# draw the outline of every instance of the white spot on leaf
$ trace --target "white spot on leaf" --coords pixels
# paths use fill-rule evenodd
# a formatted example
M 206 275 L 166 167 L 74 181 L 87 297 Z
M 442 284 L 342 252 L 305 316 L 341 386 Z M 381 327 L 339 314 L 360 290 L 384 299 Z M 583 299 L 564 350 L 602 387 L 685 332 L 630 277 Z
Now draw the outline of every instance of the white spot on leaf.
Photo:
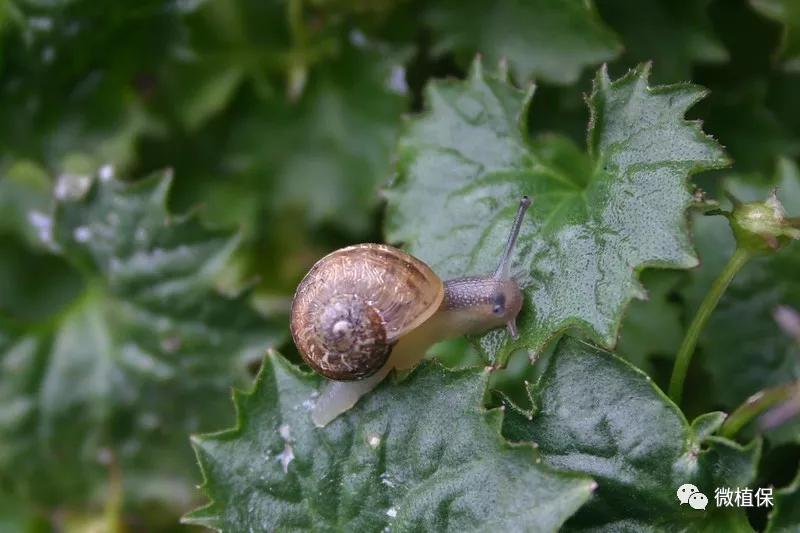
M 394 93 L 401 95 L 406 95 L 408 92 L 408 86 L 406 80 L 406 71 L 403 65 L 393 65 L 387 82 L 387 88 Z
M 291 444 L 291 436 L 289 424 L 282 424 L 278 429 L 279 434 L 284 441 L 284 449 L 277 457 L 282 466 L 284 473 L 288 473 L 288 466 L 295 458 Z
M 91 239 L 92 235 L 90 228 L 84 226 L 80 226 L 75 228 L 73 232 L 73 236 L 76 241 L 83 243 L 87 242 Z
M 307 411 L 311 411 L 314 407 L 316 403 L 316 399 L 320 396 L 318 391 L 314 391 L 307 399 L 302 402 L 302 407 Z
M 29 222 L 36 230 L 39 240 L 44 244 L 50 247 L 54 247 L 52 232 L 52 218 L 38 211 L 29 211 L 27 217 Z
M 112 164 L 105 164 L 98 170 L 98 175 L 101 181 L 106 182 L 110 181 L 114 177 L 115 173 L 115 170 Z
M 84 175 L 66 174 L 62 174 L 57 179 L 54 191 L 54 195 L 58 200 L 67 201 L 81 200 L 90 189 L 92 180 L 89 176 Z

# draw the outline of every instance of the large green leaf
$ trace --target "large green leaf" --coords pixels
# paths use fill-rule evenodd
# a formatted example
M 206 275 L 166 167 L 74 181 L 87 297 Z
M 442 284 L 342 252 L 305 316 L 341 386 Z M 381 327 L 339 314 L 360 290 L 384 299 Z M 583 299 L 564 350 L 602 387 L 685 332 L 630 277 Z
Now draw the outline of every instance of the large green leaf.
M 589 498 L 594 484 L 588 477 L 560 474 L 537 463 L 535 451 L 529 445 L 509 446 L 499 434 L 504 411 L 480 409 L 488 374 L 476 369 L 454 372 L 426 362 L 401 384 L 383 383 L 377 390 L 324 429 L 314 428 L 309 412 L 320 378 L 302 373 L 276 353 L 267 358 L 253 393 L 234 394 L 238 423 L 235 429 L 195 438 L 195 447 L 206 481 L 203 488 L 212 501 L 184 520 L 224 531 L 272 530 L 359 531 L 455 531 L 515 530 L 524 524 L 532 531 L 554 531 Z
M 773 312 L 778 305 L 788 305 L 800 309 L 800 282 L 796 274 L 800 269 L 800 245 L 794 243 L 774 254 L 752 259 L 735 278 L 712 315 L 700 339 L 704 365 L 712 380 L 713 397 L 723 408 L 732 409 L 758 390 L 800 378 L 800 359 L 796 343 L 780 329 L 773 319 Z M 692 282 L 686 289 L 690 311 L 694 310 L 713 279 L 719 273 L 736 246 L 727 221 L 721 217 L 702 217 L 695 221 L 694 232 L 703 263 L 701 268 L 692 273 Z M 780 160 L 775 183 L 778 187 L 778 196 L 790 215 L 800 213 L 800 174 L 795 164 L 787 160 Z M 743 201 L 763 200 L 769 194 L 770 186 L 751 186 L 740 180 L 729 180 L 726 187 Z
M 800 70 L 800 5 L 794 0 L 749 0 L 752 7 L 764 16 L 783 24 L 783 35 L 777 55 L 785 69 L 796 72 Z
M 654 385 L 649 377 L 616 356 L 595 349 L 577 340 L 569 339 L 561 342 L 552 356 L 537 363 L 545 366 L 538 381 L 528 386 L 533 411 L 510 411 L 505 419 L 504 434 L 512 440 L 535 443 L 545 462 L 558 469 L 590 475 L 599 483 L 594 498 L 567 523 L 567 529 L 618 531 L 750 531 L 742 509 L 715 507 L 714 488 L 752 485 L 761 448 L 758 440 L 746 447 L 712 435 L 725 418 L 723 413 L 708 413 L 689 424 L 679 409 Z M 684 483 L 692 483 L 710 499 L 706 512 L 679 505 L 676 490 Z
M 495 2 L 447 0 L 435 3 L 425 12 L 425 18 L 434 30 L 434 52 L 456 51 L 467 62 L 476 53 L 484 54 L 490 64 L 506 58 L 514 75 L 520 82 L 533 78 L 566 85 L 575 82 L 583 68 L 614 58 L 621 50 L 618 40 L 599 18 L 592 2 L 583 0 L 566 0 L 559 2 L 540 0 L 521 2 L 514 0 L 501 0 Z
M 410 122 L 400 142 L 396 178 L 388 191 L 387 240 L 404 243 L 413 254 L 427 262 L 443 278 L 490 272 L 495 268 L 519 197 L 524 194 L 533 196 L 533 205 L 523 227 L 514 270 L 526 297 L 520 320 L 521 339 L 513 344 L 497 333 L 484 337 L 484 348 L 502 361 L 513 348 L 523 346 L 538 352 L 549 340 L 570 327 L 609 347 L 614 345 L 622 314 L 630 299 L 644 294 L 635 274 L 645 266 L 687 268 L 698 264 L 687 233 L 686 210 L 692 201 L 687 179 L 693 171 L 725 165 L 726 159 L 719 145 L 702 134 L 698 124 L 683 120 L 684 111 L 704 95 L 700 88 L 688 85 L 648 88 L 646 66 L 612 83 L 602 69 L 589 100 L 591 115 L 587 154 L 562 137 L 546 136 L 530 141 L 525 134 L 525 119 L 532 94 L 518 91 L 502 79 L 485 74 L 477 61 L 465 82 L 433 82 L 427 89 L 428 111 Z
M 171 180 L 167 172 L 130 184 L 115 180 L 106 169 L 98 180 L 90 176 L 62 175 L 55 186 L 55 207 L 51 221 L 49 246 L 81 270 L 86 288 L 68 307 L 48 321 L 25 325 L 7 320 L 0 322 L 0 471 L 4 483 L 26 498 L 44 504 L 83 505 L 104 500 L 109 467 L 121 469 L 125 496 L 130 503 L 155 502 L 156 506 L 184 509 L 189 505 L 192 474 L 187 433 L 221 425 L 226 413 L 222 393 L 235 383 L 247 382 L 247 365 L 259 360 L 264 350 L 280 338 L 279 330 L 254 312 L 246 302 L 246 295 L 231 297 L 216 292 L 213 279 L 236 243 L 236 236 L 204 229 L 192 216 L 171 216 L 164 207 Z

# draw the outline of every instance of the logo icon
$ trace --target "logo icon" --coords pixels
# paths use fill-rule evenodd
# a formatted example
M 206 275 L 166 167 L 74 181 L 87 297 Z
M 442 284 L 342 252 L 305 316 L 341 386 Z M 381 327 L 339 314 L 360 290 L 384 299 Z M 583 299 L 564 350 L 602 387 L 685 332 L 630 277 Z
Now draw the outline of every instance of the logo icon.
M 688 502 L 690 506 L 694 509 L 699 510 L 705 510 L 708 504 L 708 498 L 704 494 L 699 492 L 694 492 L 689 498 Z
M 679 500 L 681 505 L 688 503 L 690 498 L 692 494 L 699 493 L 698 488 L 692 484 L 687 483 L 680 486 L 677 491 L 677 496 Z
M 707 496 L 700 492 L 698 488 L 695 485 L 686 483 L 680 486 L 677 491 L 677 496 L 681 505 L 688 503 L 693 509 L 701 510 L 705 510 L 708 504 L 708 500 Z

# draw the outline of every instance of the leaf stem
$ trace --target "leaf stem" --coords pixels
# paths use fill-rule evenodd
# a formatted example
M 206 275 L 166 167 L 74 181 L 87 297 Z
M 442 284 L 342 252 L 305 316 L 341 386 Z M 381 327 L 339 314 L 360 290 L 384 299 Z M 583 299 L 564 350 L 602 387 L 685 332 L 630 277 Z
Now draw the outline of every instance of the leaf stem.
M 688 329 L 677 354 L 669 386 L 669 396 L 677 405 L 681 403 L 685 378 L 700 334 L 725 291 L 735 276 L 751 257 L 750 252 L 738 247 L 722 271 L 713 283 L 697 311 Z
M 719 435 L 726 438 L 733 438 L 738 432 L 755 418 L 776 405 L 787 401 L 794 397 L 798 391 L 798 385 L 795 381 L 787 384 L 757 392 L 751 396 L 732 412 L 725 421 L 719 431 Z

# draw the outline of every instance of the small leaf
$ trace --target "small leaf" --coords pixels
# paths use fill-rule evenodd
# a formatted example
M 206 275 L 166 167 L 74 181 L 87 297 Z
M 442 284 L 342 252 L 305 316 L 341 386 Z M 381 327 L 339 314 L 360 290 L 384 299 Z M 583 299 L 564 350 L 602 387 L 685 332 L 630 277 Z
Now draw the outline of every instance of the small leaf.
M 190 504 L 188 491 L 175 489 L 192 483 L 186 434 L 220 424 L 226 415 L 220 393 L 235 383 L 247 382 L 247 364 L 257 361 L 265 349 L 282 337 L 279 329 L 256 314 L 247 304 L 245 295 L 231 298 L 214 290 L 214 277 L 237 242 L 236 236 L 204 229 L 192 216 L 171 216 L 164 207 L 171 180 L 169 174 L 159 174 L 132 184 L 120 182 L 105 173 L 100 177 L 63 175 L 57 183 L 50 246 L 80 269 L 85 288 L 69 306 L 49 320 L 25 325 L 0 320 L 0 469 L 2 480 L 16 492 L 44 505 L 86 505 L 92 493 L 102 493 L 110 467 L 120 468 L 125 485 L 123 493 L 131 505 L 155 498 L 162 506 L 180 509 Z
M 513 441 L 535 442 L 546 463 L 560 470 L 590 475 L 599 483 L 595 496 L 566 526 L 573 530 L 700 531 L 750 531 L 745 513 L 738 509 L 715 508 L 713 497 L 715 487 L 746 486 L 753 482 L 761 447 L 758 440 L 745 447 L 712 435 L 724 419 L 723 413 L 708 413 L 689 424 L 682 413 L 651 381 L 649 377 L 621 359 L 572 339 L 564 339 L 552 356 L 537 363 L 546 366 L 537 382 L 528 386 L 533 408 L 531 412 L 515 410 L 507 414 L 503 433 Z M 711 500 L 705 513 L 678 503 L 677 490 L 684 483 L 692 483 Z
M 377 390 L 324 429 L 314 428 L 308 412 L 320 378 L 299 371 L 274 352 L 265 362 L 253 392 L 234 394 L 238 423 L 235 429 L 195 438 L 195 448 L 206 479 L 203 489 L 212 501 L 183 520 L 224 531 L 303 529 L 321 531 L 382 531 L 386 526 L 397 531 L 435 531 L 510 530 L 522 524 L 537 531 L 554 531 L 590 497 L 593 484 L 588 477 L 561 474 L 537 464 L 535 451 L 527 445 L 511 446 L 498 434 L 503 415 L 501 410 L 484 411 L 480 407 L 488 374 L 477 369 L 450 372 L 433 363 L 424 363 L 402 384 L 383 383 Z
M 397 178 L 386 193 L 389 201 L 386 223 L 388 241 L 405 243 L 411 253 L 429 263 L 443 279 L 494 271 L 519 197 L 528 193 L 534 201 L 522 230 L 514 271 L 525 293 L 525 306 L 519 320 L 521 339 L 510 345 L 498 332 L 484 337 L 484 349 L 502 362 L 514 347 L 524 346 L 537 352 L 551 339 L 571 327 L 609 347 L 614 345 L 623 312 L 630 299 L 643 294 L 635 274 L 645 266 L 687 268 L 698 264 L 686 228 L 686 209 L 694 202 L 688 188 L 688 175 L 701 169 L 723 166 L 727 161 L 719 145 L 702 134 L 698 124 L 683 120 L 684 111 L 704 95 L 701 89 L 688 85 L 648 88 L 646 66 L 612 83 L 603 70 L 598 74 L 589 104 L 592 113 L 587 155 L 563 137 L 545 136 L 532 141 L 526 138 L 525 120 L 532 93 L 519 92 L 503 80 L 484 74 L 478 61 L 465 82 L 433 82 L 426 91 L 430 110 L 410 122 L 400 142 Z
M 507 59 L 511 70 L 517 80 L 524 81 L 534 78 L 558 84 L 571 84 L 577 80 L 582 69 L 614 58 L 621 50 L 618 38 L 601 22 L 591 1 L 567 0 L 556 2 L 537 0 L 519 2 L 504 0 L 493 2 L 449 0 L 432 5 L 424 15 L 434 30 L 434 52 L 442 53 L 455 50 L 466 61 L 476 53 L 484 54 L 488 64 L 495 64 L 502 59 Z

